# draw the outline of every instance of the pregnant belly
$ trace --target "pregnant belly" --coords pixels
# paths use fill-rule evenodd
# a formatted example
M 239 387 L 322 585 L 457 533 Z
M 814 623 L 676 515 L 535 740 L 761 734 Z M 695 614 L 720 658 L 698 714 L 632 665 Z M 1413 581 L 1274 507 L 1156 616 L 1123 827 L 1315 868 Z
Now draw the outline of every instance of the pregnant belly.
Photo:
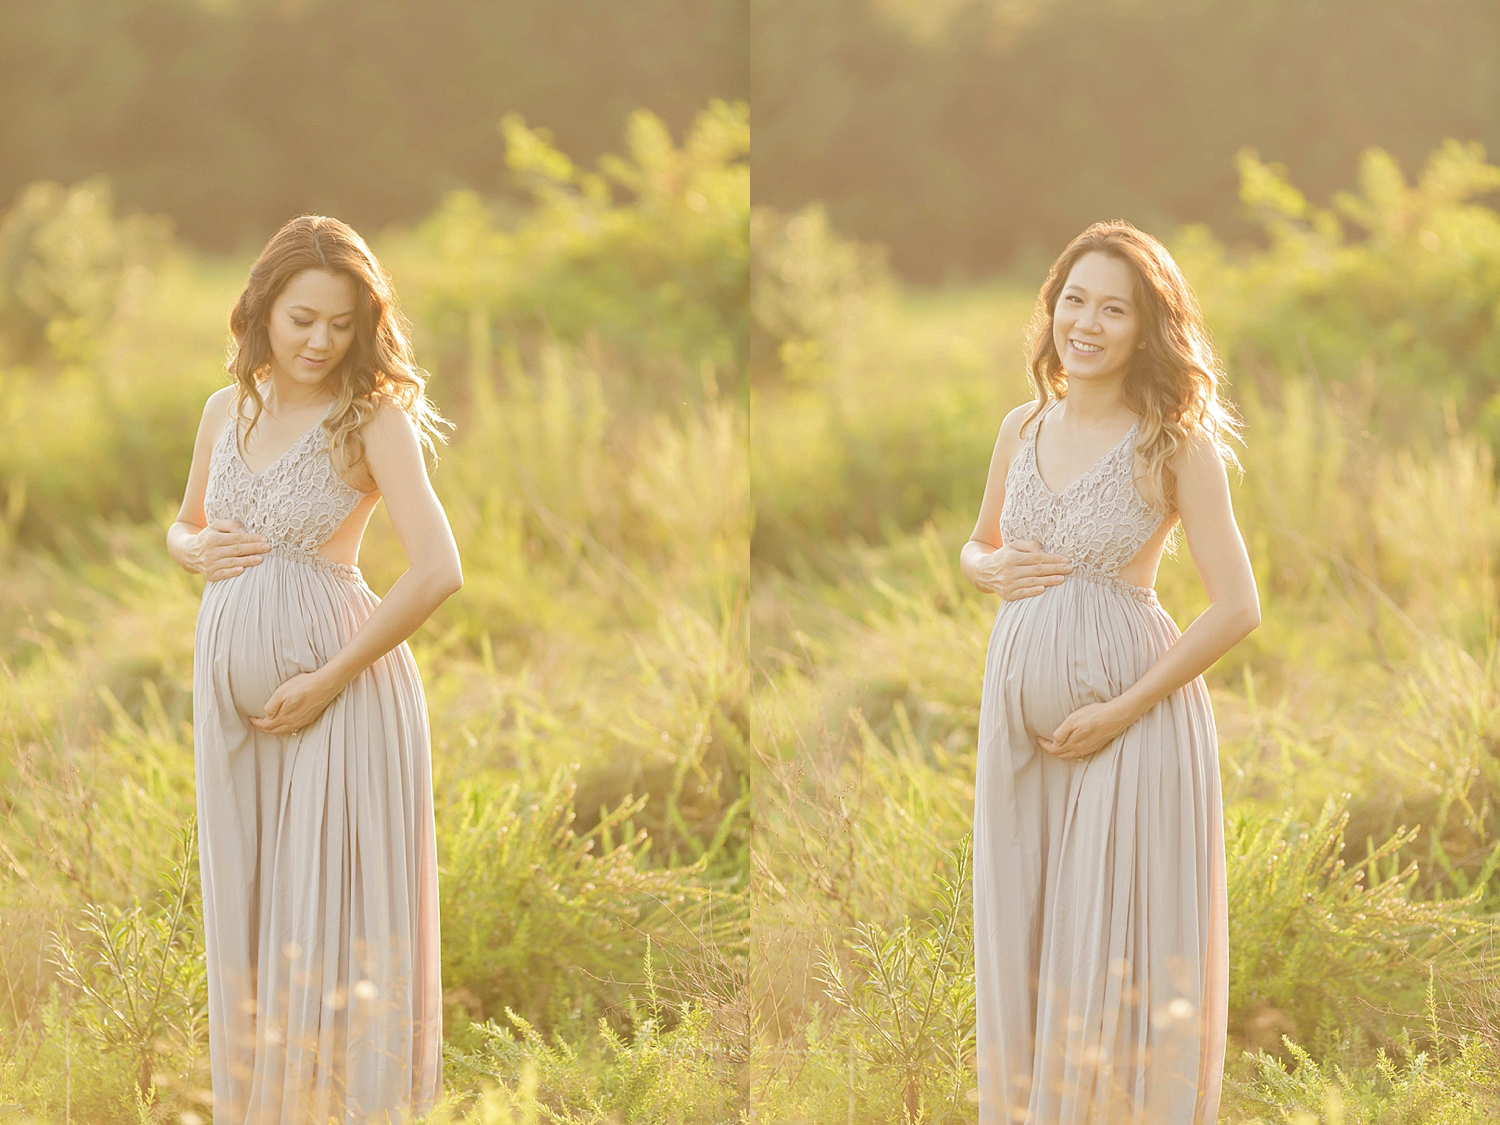
M 1106 586 L 1074 578 L 1034 596 L 1001 605 L 990 640 L 985 677 L 986 705 L 1002 707 L 1007 726 L 1019 725 L 1030 739 L 1049 737 L 1069 714 L 1085 705 L 1114 699 L 1144 674 L 1170 642 L 1176 630 L 1160 607 L 1147 606 Z
M 314 671 L 333 657 L 368 614 L 376 599 L 367 589 L 295 560 L 271 556 L 235 577 L 206 584 L 198 621 L 194 675 L 209 675 L 221 706 L 228 705 L 241 716 L 263 716 L 265 703 L 278 686 L 299 673 Z

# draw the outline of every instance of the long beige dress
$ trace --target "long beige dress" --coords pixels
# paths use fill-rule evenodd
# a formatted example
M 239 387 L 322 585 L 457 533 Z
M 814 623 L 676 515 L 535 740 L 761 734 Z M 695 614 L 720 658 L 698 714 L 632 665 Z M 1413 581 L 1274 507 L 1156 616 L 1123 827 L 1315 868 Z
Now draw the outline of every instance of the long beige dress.
M 1126 584 L 1119 575 L 1163 523 L 1132 483 L 1136 429 L 1064 491 L 1053 494 L 1036 470 L 1035 435 L 1044 418 L 1030 426 L 1007 477 L 1000 529 L 1005 540 L 1031 539 L 1073 560 L 1073 573 L 1039 595 L 1002 603 L 993 627 L 984 674 L 976 787 L 974 888 L 978 1062 L 981 1125 L 1207 1125 L 1217 1119 L 1227 1024 L 1227 920 L 1223 831 L 1216 734 L 1208 694 L 1201 676 L 1163 700 L 1100 752 L 1079 761 L 1059 761 L 1038 747 L 1074 709 L 1118 696 L 1149 669 L 1180 633 L 1151 590 Z
M 268 735 L 250 724 L 276 687 L 296 673 L 318 669 L 336 653 L 379 603 L 355 567 L 330 562 L 317 553 L 362 498 L 333 471 L 321 422 L 262 472 L 252 474 L 240 455 L 237 426 L 231 419 L 212 451 L 205 503 L 208 519 L 232 519 L 272 541 L 264 561 L 231 578 L 206 583 L 197 624 L 194 685 L 195 766 L 208 979 L 211 1071 L 216 1125 L 316 1125 L 408 1120 L 430 1108 L 439 1090 L 441 1022 L 435 836 L 426 709 L 416 666 L 404 642 L 360 674 L 315 721 L 294 735 Z

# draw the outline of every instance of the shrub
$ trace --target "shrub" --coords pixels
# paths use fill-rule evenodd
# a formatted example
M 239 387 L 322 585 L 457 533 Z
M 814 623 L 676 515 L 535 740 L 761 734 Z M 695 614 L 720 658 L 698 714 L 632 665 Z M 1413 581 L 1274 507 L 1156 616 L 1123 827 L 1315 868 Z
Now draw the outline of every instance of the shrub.
M 496 1091 L 517 1090 L 523 1105 L 544 1121 L 558 1125 L 591 1125 L 603 1121 L 647 1125 L 664 1122 L 685 1125 L 723 1125 L 739 1119 L 744 1096 L 738 1072 L 726 1064 L 712 1033 L 710 1012 L 689 1002 L 674 1010 L 662 1002 L 648 953 L 642 996 L 629 998 L 623 1013 L 628 1032 L 615 1031 L 607 1020 L 599 1020 L 596 1037 L 583 1042 L 553 1041 L 514 1011 L 506 1010 L 510 1030 L 492 1021 L 478 1027 L 479 1041 L 473 1049 L 450 1048 L 444 1055 L 449 1077 L 458 1084 Z
M 570 771 L 558 771 L 543 792 L 528 792 L 519 781 L 501 788 L 479 782 L 467 783 L 443 814 L 439 830 L 440 847 L 443 973 L 450 1005 L 465 1005 L 469 1018 L 483 1019 L 509 1009 L 545 1029 L 602 1010 L 614 1015 L 636 978 L 649 934 L 657 931 L 676 946 L 683 942 L 679 926 L 691 933 L 694 914 L 711 895 L 698 879 L 704 862 L 675 870 L 650 866 L 649 837 L 631 823 L 646 802 L 643 795 L 605 811 L 587 832 L 573 831 L 575 783 Z
M 1263 251 L 1231 255 L 1202 227 L 1188 229 L 1175 242 L 1179 261 L 1196 288 L 1231 370 L 1253 377 L 1268 394 L 1288 374 L 1375 391 L 1381 434 L 1404 440 L 1443 433 L 1445 400 L 1460 426 L 1474 426 L 1493 443 L 1500 437 L 1500 329 L 1492 314 L 1500 295 L 1500 215 L 1478 201 L 1500 188 L 1500 168 L 1485 163 L 1481 146 L 1450 140 L 1431 156 L 1416 184 L 1408 184 L 1394 158 L 1377 148 L 1364 152 L 1357 191 L 1337 193 L 1329 210 L 1312 206 L 1290 182 L 1284 168 L 1262 163 L 1252 151 L 1240 153 L 1241 198 L 1270 243 Z

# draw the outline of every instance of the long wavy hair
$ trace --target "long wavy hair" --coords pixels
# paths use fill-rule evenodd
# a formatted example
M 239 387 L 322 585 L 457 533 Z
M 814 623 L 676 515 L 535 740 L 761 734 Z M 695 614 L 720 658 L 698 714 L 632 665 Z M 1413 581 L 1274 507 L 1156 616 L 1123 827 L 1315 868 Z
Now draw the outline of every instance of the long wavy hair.
M 1168 251 L 1160 242 L 1123 220 L 1095 223 L 1073 239 L 1052 266 L 1040 291 L 1028 334 L 1029 356 L 1028 371 L 1037 400 L 1021 428 L 1031 425 L 1052 402 L 1067 395 L 1068 377 L 1053 337 L 1054 312 L 1073 266 L 1088 252 L 1101 252 L 1124 262 L 1134 275 L 1136 306 L 1140 310 L 1143 348 L 1134 354 L 1122 388 L 1125 404 L 1141 418 L 1137 449 L 1145 463 L 1148 498 L 1164 514 L 1176 511 L 1176 479 L 1168 463 L 1194 434 L 1204 435 L 1227 463 L 1239 464 L 1228 441 L 1240 439 L 1240 423 L 1218 394 L 1224 376 L 1195 297 Z
M 323 423 L 333 463 L 346 480 L 365 457 L 361 430 L 383 400 L 407 412 L 428 455 L 436 456 L 436 443 L 446 440 L 439 427 L 451 425 L 425 399 L 426 372 L 415 364 L 408 321 L 400 311 L 389 276 L 360 236 L 344 222 L 326 216 L 302 215 L 287 222 L 272 236 L 251 268 L 247 282 L 230 315 L 230 328 L 235 340 L 226 365 L 237 387 L 235 415 L 248 421 L 246 437 L 254 428 L 265 406 L 257 384 L 269 373 L 272 356 L 267 326 L 273 304 L 288 282 L 303 270 L 318 269 L 351 277 L 356 289 L 354 337 L 338 367 L 329 374 L 337 401 Z

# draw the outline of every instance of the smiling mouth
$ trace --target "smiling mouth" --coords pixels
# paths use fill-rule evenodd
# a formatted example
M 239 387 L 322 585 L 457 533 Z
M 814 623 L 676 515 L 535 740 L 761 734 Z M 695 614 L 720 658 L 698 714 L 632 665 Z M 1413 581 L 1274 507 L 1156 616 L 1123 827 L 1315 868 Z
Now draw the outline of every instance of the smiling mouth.
M 1103 350 L 1103 346 L 1087 343 L 1074 339 L 1070 339 L 1069 343 L 1076 349 L 1087 354 L 1095 354 Z

